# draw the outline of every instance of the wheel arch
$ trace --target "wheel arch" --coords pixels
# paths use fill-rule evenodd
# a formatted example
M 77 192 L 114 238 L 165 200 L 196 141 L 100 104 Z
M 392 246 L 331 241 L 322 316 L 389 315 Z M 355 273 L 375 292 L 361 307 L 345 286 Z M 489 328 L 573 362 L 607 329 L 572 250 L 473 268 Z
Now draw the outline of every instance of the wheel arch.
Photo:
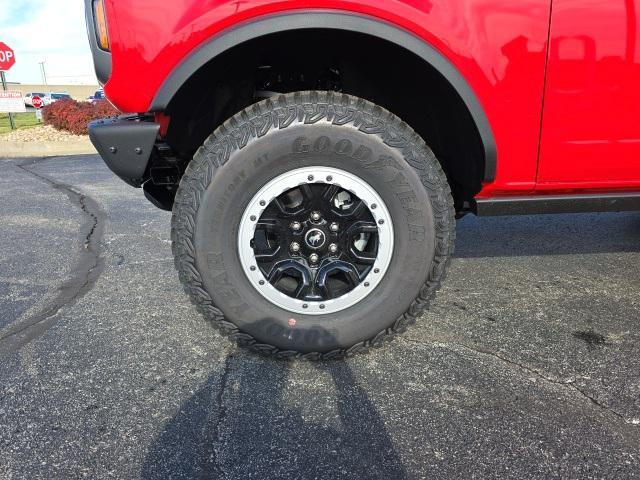
M 472 118 L 481 140 L 484 154 L 484 182 L 492 182 L 495 178 L 497 159 L 496 144 L 488 118 L 480 102 L 470 85 L 454 65 L 441 53 L 425 41 L 404 29 L 379 19 L 358 14 L 329 11 L 293 11 L 253 19 L 216 35 L 198 47 L 174 69 L 164 81 L 154 97 L 149 111 L 164 111 L 174 96 L 189 78 L 208 63 L 223 53 L 245 42 L 264 36 L 280 32 L 309 29 L 332 29 L 348 31 L 374 36 L 403 48 L 420 58 L 441 74 L 461 98 Z

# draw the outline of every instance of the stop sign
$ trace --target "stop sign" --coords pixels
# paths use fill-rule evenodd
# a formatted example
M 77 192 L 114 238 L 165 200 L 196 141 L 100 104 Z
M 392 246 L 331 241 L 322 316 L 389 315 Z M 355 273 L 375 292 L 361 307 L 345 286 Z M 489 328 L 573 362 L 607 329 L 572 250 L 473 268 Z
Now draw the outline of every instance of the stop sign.
M 38 109 L 42 108 L 43 104 L 43 100 L 38 96 L 33 96 L 31 101 L 34 108 Z
M 0 71 L 6 71 L 10 69 L 15 63 L 15 55 L 13 50 L 9 46 L 2 42 L 0 42 Z

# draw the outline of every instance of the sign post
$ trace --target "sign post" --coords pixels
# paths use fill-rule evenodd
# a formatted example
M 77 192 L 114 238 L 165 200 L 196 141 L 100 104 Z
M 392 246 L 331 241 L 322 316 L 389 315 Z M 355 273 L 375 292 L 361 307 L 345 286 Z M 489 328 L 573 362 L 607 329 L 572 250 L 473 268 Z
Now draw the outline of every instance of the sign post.
M 8 71 L 15 63 L 15 54 L 13 50 L 7 45 L 3 42 L 0 42 L 0 75 L 2 83 L 3 91 L 7 91 L 7 86 L 6 82 L 5 71 Z M 9 116 L 10 126 L 12 130 L 15 129 L 15 124 L 11 112 L 8 113 Z
M 33 106 L 36 110 L 36 118 L 41 121 L 42 119 L 42 114 L 41 109 L 44 105 L 44 102 L 40 96 L 34 95 L 31 100 Z
M 0 71 L 0 75 L 2 83 L 3 91 L 7 92 L 7 87 L 5 73 L 4 71 Z M 11 130 L 13 130 L 17 127 L 15 127 L 15 123 L 11 112 L 8 113 L 10 125 Z

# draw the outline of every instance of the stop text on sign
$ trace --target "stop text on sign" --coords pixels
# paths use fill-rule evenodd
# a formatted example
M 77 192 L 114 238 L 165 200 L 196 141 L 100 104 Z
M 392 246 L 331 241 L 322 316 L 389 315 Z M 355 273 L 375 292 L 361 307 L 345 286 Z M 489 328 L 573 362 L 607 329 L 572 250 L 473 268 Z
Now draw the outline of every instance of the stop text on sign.
M 5 50 L 0 50 L 0 62 L 10 62 L 14 59 L 14 55 L 13 51 Z
M 0 42 L 0 71 L 6 71 L 10 69 L 15 63 L 15 54 L 12 48 L 7 45 L 3 42 Z

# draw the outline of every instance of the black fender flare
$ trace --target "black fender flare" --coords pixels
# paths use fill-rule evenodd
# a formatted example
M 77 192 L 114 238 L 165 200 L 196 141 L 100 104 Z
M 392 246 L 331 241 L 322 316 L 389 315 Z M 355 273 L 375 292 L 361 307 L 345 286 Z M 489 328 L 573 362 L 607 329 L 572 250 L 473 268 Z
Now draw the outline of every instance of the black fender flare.
M 362 15 L 322 10 L 296 11 L 258 17 L 238 25 L 215 36 L 201 45 L 172 70 L 156 93 L 149 110 L 154 111 L 163 111 L 182 85 L 197 71 L 207 63 L 222 53 L 244 42 L 266 35 L 284 31 L 324 28 L 351 31 L 371 35 L 390 42 L 410 51 L 431 65 L 452 85 L 467 107 L 474 121 L 483 145 L 485 157 L 484 181 L 490 182 L 495 179 L 497 156 L 497 152 L 493 133 L 483 108 L 474 92 L 466 80 L 447 58 L 422 39 L 403 29 L 378 19 Z

